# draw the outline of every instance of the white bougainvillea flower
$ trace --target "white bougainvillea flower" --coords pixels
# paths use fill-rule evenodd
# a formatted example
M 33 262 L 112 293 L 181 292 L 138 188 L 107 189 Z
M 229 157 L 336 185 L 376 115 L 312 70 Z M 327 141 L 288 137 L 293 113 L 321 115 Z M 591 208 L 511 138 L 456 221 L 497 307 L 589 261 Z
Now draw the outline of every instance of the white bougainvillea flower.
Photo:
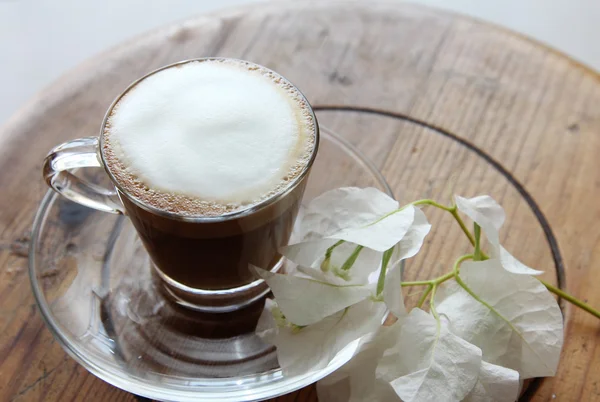
M 466 397 L 475 385 L 479 376 L 482 354 L 480 349 L 455 335 L 450 330 L 447 320 L 442 317 L 439 321 L 421 309 L 415 308 L 404 318 L 395 345 L 385 351 L 376 371 L 377 377 L 389 382 L 399 397 L 405 402 L 449 402 L 459 401 Z
M 437 312 L 446 315 L 452 323 L 454 333 L 481 349 L 486 362 L 518 371 L 522 379 L 555 375 L 563 342 L 563 318 L 557 302 L 542 283 L 531 276 L 511 273 L 505 270 L 498 259 L 490 259 L 485 261 L 463 263 L 460 269 L 459 278 L 468 287 L 469 292 L 453 281 L 446 283 L 436 295 Z
M 489 241 L 492 251 L 492 256 L 499 259 L 502 265 L 507 271 L 519 274 L 537 275 L 543 273 L 543 271 L 534 270 L 516 259 L 505 248 L 500 245 L 499 236 L 499 231 L 505 220 L 505 214 L 503 208 L 490 196 L 485 195 L 468 199 L 459 196 L 455 196 L 455 202 L 458 209 L 465 214 L 481 227 Z
M 397 245 L 389 265 L 393 265 L 400 260 L 412 257 L 418 252 L 431 227 L 422 211 L 410 205 L 399 211 L 399 203 L 375 188 L 342 188 L 327 192 L 311 201 L 306 207 L 295 228 L 300 242 L 280 249 L 281 253 L 298 265 L 303 273 L 316 279 L 338 284 L 359 283 L 366 283 L 370 274 L 377 270 L 382 258 L 383 252 Z M 352 256 L 357 257 L 350 272 L 341 272 L 344 265 Z M 359 245 L 362 249 L 355 254 Z
M 370 299 L 366 299 L 362 301 L 323 319 L 314 324 L 302 327 L 292 324 L 282 313 L 275 302 L 267 300 L 266 307 L 258 323 L 256 332 L 265 341 L 276 346 L 278 361 L 284 375 L 289 376 L 297 375 L 324 368 L 330 363 L 337 353 L 354 341 L 370 333 L 374 333 L 381 325 L 387 310 L 383 302 L 377 302 Z
M 317 394 L 320 402 L 384 402 L 401 401 L 389 383 L 376 376 L 376 368 L 385 350 L 391 347 L 397 340 L 402 321 L 400 320 L 389 327 L 383 327 L 376 333 L 363 338 L 356 353 L 352 359 L 339 369 L 317 383 Z
M 298 225 L 308 241 L 281 248 L 282 254 L 298 265 L 295 271 L 285 274 L 277 274 L 254 267 L 256 274 L 266 281 L 273 293 L 280 309 L 289 321 L 300 326 L 314 324 L 320 320 L 376 294 L 377 272 L 380 268 L 385 251 L 393 249 L 386 267 L 393 268 L 403 259 L 411 257 L 417 253 L 430 229 L 430 225 L 422 211 L 410 205 L 400 210 L 396 201 L 375 189 L 344 188 L 328 192 L 317 198 L 306 207 L 301 221 Z M 398 303 L 401 298 L 400 281 L 397 277 L 399 296 L 391 302 Z
M 456 277 L 433 289 L 432 314 L 417 308 L 407 315 L 402 294 L 401 261 L 416 255 L 431 227 L 424 214 L 411 205 L 400 209 L 396 201 L 375 189 L 344 188 L 331 191 L 317 198 L 303 210 L 295 228 L 295 243 L 280 250 L 293 263 L 286 266 L 287 272 L 282 274 L 251 267 L 272 289 L 276 301 L 268 300 L 256 332 L 263 340 L 276 346 L 279 364 L 287 377 L 325 368 L 341 350 L 354 351 L 354 358 L 319 383 L 316 390 L 322 402 L 363 401 L 446 402 L 463 400 L 469 402 L 508 402 L 517 399 L 522 379 L 555 374 L 563 340 L 563 320 L 556 301 L 541 282 L 527 274 L 539 273 L 518 261 L 499 244 L 499 231 L 506 217 L 503 210 L 489 195 L 467 199 L 456 196 L 456 206 L 479 225 L 489 241 L 492 258 L 486 261 L 464 262 Z M 381 326 L 388 310 L 400 319 L 390 327 Z M 380 280 L 381 272 L 386 272 L 385 283 Z
M 482 361 L 478 379 L 473 389 L 462 402 L 513 402 L 518 399 L 520 387 L 519 374 L 517 371 L 507 368 L 495 365 Z

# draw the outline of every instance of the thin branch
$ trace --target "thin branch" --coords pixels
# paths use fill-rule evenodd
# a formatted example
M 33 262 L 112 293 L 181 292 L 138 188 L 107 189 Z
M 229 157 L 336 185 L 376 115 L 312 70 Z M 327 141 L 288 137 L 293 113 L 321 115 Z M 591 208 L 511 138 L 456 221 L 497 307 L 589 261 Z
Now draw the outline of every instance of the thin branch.
M 379 295 L 383 292 L 385 283 L 387 268 L 388 265 L 394 250 L 394 246 L 383 253 L 382 260 L 382 266 L 378 280 L 376 290 L 376 294 Z
M 440 319 L 436 309 L 435 302 L 435 296 L 438 286 L 437 284 L 434 284 L 432 288 L 430 300 L 430 310 L 432 314 L 438 323 L 439 325 Z
M 548 290 L 564 299 L 587 312 L 593 315 L 598 318 L 600 318 L 600 312 L 584 302 L 574 297 L 560 289 L 540 279 L 540 281 Z
M 473 235 L 466 226 L 464 222 L 458 213 L 458 209 L 454 205 L 451 211 L 449 211 L 455 219 L 469 240 L 472 245 L 475 246 L 475 239 Z
M 429 284 L 426 291 L 424 293 L 419 300 L 416 307 L 421 308 L 427 298 L 431 292 L 434 286 L 433 284 Z
M 415 201 L 411 203 L 411 204 L 415 206 L 424 205 L 434 206 L 435 207 L 452 213 L 453 209 L 457 209 L 456 208 L 455 206 L 449 207 L 445 206 L 434 201 L 430 199 L 423 199 L 421 200 Z

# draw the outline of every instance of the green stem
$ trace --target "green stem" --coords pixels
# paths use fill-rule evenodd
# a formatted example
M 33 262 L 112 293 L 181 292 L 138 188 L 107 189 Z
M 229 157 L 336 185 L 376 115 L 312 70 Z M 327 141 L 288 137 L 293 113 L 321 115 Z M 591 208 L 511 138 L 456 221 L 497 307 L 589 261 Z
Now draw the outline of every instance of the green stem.
M 383 253 L 382 260 L 382 265 L 380 273 L 377 284 L 376 293 L 378 296 L 383 292 L 385 281 L 387 269 L 388 265 L 394 250 L 394 246 Z
M 375 221 L 367 225 L 367 227 L 376 224 L 394 214 L 404 210 L 407 206 L 411 205 L 415 206 L 424 205 L 429 205 L 452 213 L 452 208 L 456 209 L 456 207 L 447 207 L 434 201 L 430 199 L 423 199 L 416 201 L 412 202 L 386 214 Z
M 356 261 L 361 251 L 364 247 L 365 246 L 358 245 L 352 253 L 348 258 L 343 264 L 341 268 L 342 271 L 348 271 L 353 265 Z
M 433 206 L 435 207 L 452 213 L 453 209 L 457 209 L 456 208 L 455 206 L 451 207 L 448 207 L 438 203 L 430 199 L 424 199 L 416 201 L 410 203 L 414 206 L 425 205 Z
M 417 307 L 421 308 L 430 293 L 442 283 L 454 277 L 456 272 L 450 272 L 432 280 L 424 281 L 402 282 L 402 287 L 415 286 L 427 286 L 427 288 L 420 298 L 417 303 Z M 465 257 L 471 257 L 471 255 L 466 255 Z
M 438 323 L 439 325 L 440 320 L 439 316 L 436 310 L 435 301 L 435 297 L 438 285 L 434 284 L 432 288 L 430 300 L 430 310 L 434 317 Z
M 433 206 L 448 212 L 453 216 L 473 246 L 475 245 L 475 239 L 471 233 L 458 213 L 458 209 L 456 205 L 449 207 L 445 206 L 434 201 L 429 199 L 422 199 L 424 200 L 419 200 L 412 203 L 411 204 L 416 206 L 421 205 L 426 205 Z
M 454 277 L 455 275 L 455 273 L 454 272 L 450 272 L 448 273 L 435 279 L 434 282 L 434 283 L 438 285 Z
M 419 300 L 416 307 L 421 308 L 428 296 L 432 290 L 434 286 L 433 284 L 429 284 L 426 291 L 423 294 Z
M 473 236 L 468 229 L 465 224 L 461 217 L 459 216 L 457 206 L 455 205 L 448 207 L 429 199 L 421 199 L 410 204 L 417 206 L 420 205 L 426 205 L 433 206 L 448 212 L 453 216 L 458 223 L 465 234 L 469 239 L 473 246 L 475 244 L 475 240 Z
M 344 243 L 344 240 L 339 240 L 333 245 L 327 249 L 325 253 L 325 257 L 328 259 L 330 258 L 333 251 L 333 250 L 339 246 Z
M 540 281 L 548 290 L 571 303 L 598 318 L 600 318 L 600 311 L 593 308 L 584 302 L 574 297 L 560 289 L 540 279 Z
M 458 210 L 456 206 L 453 206 L 451 210 L 449 211 L 455 219 L 473 246 L 475 245 L 475 239 L 471 233 L 466 226 L 464 222 L 458 213 Z
M 323 272 L 328 272 L 330 269 L 330 261 L 333 250 L 337 247 L 344 243 L 344 241 L 343 240 L 339 240 L 333 245 L 327 249 L 325 253 L 325 257 L 320 267 Z
M 452 215 L 472 245 L 476 247 L 479 243 L 479 239 L 480 235 L 478 237 L 477 233 L 480 233 L 480 228 L 475 229 L 476 233 L 476 237 L 470 232 L 465 223 L 458 213 L 458 209 L 456 205 L 449 207 L 440 204 L 432 200 L 428 199 L 424 199 L 413 202 L 412 205 L 430 205 L 448 212 Z M 484 260 L 490 258 L 480 250 L 479 259 Z
M 456 277 L 457 281 L 458 281 L 459 270 L 460 264 L 466 260 L 475 258 L 472 254 L 467 254 L 458 258 L 455 262 L 453 268 L 453 276 Z
M 434 284 L 438 285 L 454 277 L 456 273 L 452 272 L 449 272 L 449 273 L 431 280 L 422 281 L 402 282 L 401 286 L 403 287 L 422 286 L 434 285 Z M 472 258 L 472 255 L 467 255 L 465 259 L 470 258 Z
M 427 280 L 425 281 L 420 281 L 406 282 L 402 282 L 401 285 L 402 287 L 419 286 L 423 286 L 432 285 L 433 281 L 434 280 Z
M 474 236 L 475 240 L 473 258 L 474 261 L 480 261 L 483 259 L 482 252 L 480 246 L 480 242 L 481 230 L 480 226 L 476 223 L 474 223 Z

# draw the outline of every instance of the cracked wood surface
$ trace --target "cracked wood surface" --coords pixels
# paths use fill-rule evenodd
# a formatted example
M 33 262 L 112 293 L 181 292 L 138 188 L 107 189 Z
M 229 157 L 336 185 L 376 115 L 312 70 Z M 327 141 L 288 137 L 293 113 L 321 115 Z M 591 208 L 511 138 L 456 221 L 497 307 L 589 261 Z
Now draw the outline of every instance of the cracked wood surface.
M 205 56 L 224 56 L 248 59 L 275 69 L 296 84 L 316 107 L 320 122 L 344 136 L 379 166 L 400 200 L 433 197 L 448 203 L 450 191 L 469 196 L 488 192 L 506 206 L 508 223 L 501 233 L 506 247 L 527 264 L 547 271 L 544 277 L 594 305 L 600 307 L 600 293 L 597 289 L 600 272 L 599 221 L 600 175 L 597 162 L 600 151 L 600 79 L 597 74 L 551 50 L 508 31 L 453 14 L 404 4 L 337 2 L 280 2 L 224 11 L 184 21 L 138 37 L 81 65 L 36 97 L 0 129 L 0 185 L 3 191 L 0 212 L 0 401 L 133 401 L 137 398 L 90 375 L 66 355 L 43 324 L 30 291 L 27 275 L 27 241 L 34 213 L 46 189 L 41 177 L 41 161 L 51 147 L 68 139 L 97 134 L 104 113 L 111 101 L 133 80 L 158 67 L 175 61 Z M 569 306 L 565 306 L 566 340 L 557 377 L 534 383 L 524 398 L 536 401 L 600 401 L 600 350 L 598 346 L 600 321 Z M 425 278 L 447 271 L 454 258 L 467 246 L 457 230 L 439 211 L 426 211 L 436 228 L 422 254 L 408 264 L 407 279 Z M 317 400 L 313 386 L 275 400 L 282 402 Z M 408 297 L 413 304 L 418 295 Z

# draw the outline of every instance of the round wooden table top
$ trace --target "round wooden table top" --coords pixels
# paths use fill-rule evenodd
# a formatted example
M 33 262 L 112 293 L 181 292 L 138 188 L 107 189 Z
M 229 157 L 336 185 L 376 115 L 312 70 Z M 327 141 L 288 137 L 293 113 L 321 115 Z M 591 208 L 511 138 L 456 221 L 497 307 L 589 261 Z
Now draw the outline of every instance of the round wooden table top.
M 599 244 L 600 188 L 600 77 L 596 73 L 539 44 L 495 26 L 437 10 L 402 4 L 316 1 L 266 4 L 201 16 L 142 35 L 83 64 L 36 97 L 0 129 L 0 229 L 0 298 L 1 306 L 0 400 L 31 401 L 135 401 L 136 397 L 95 378 L 71 359 L 45 328 L 30 290 L 27 269 L 27 253 L 30 227 L 39 202 L 47 189 L 41 177 L 41 162 L 50 148 L 68 139 L 97 134 L 107 106 L 130 82 L 154 69 L 176 61 L 205 56 L 222 56 L 246 59 L 268 66 L 293 81 L 315 106 L 320 123 L 341 134 L 375 162 L 400 199 L 434 198 L 447 203 L 452 193 L 470 196 L 487 193 L 495 197 L 507 210 L 507 223 L 501 232 L 505 246 L 526 264 L 546 271 L 545 278 L 595 306 L 600 306 L 600 248 Z M 563 305 L 566 322 L 565 343 L 557 376 L 533 382 L 523 400 L 600 401 L 600 384 L 596 370 L 600 365 L 600 321 L 568 305 Z M 427 210 L 434 227 L 424 251 L 407 265 L 407 279 L 426 278 L 448 270 L 455 257 L 468 247 L 458 230 L 441 212 Z M 317 401 L 314 386 L 275 400 L 280 401 Z

